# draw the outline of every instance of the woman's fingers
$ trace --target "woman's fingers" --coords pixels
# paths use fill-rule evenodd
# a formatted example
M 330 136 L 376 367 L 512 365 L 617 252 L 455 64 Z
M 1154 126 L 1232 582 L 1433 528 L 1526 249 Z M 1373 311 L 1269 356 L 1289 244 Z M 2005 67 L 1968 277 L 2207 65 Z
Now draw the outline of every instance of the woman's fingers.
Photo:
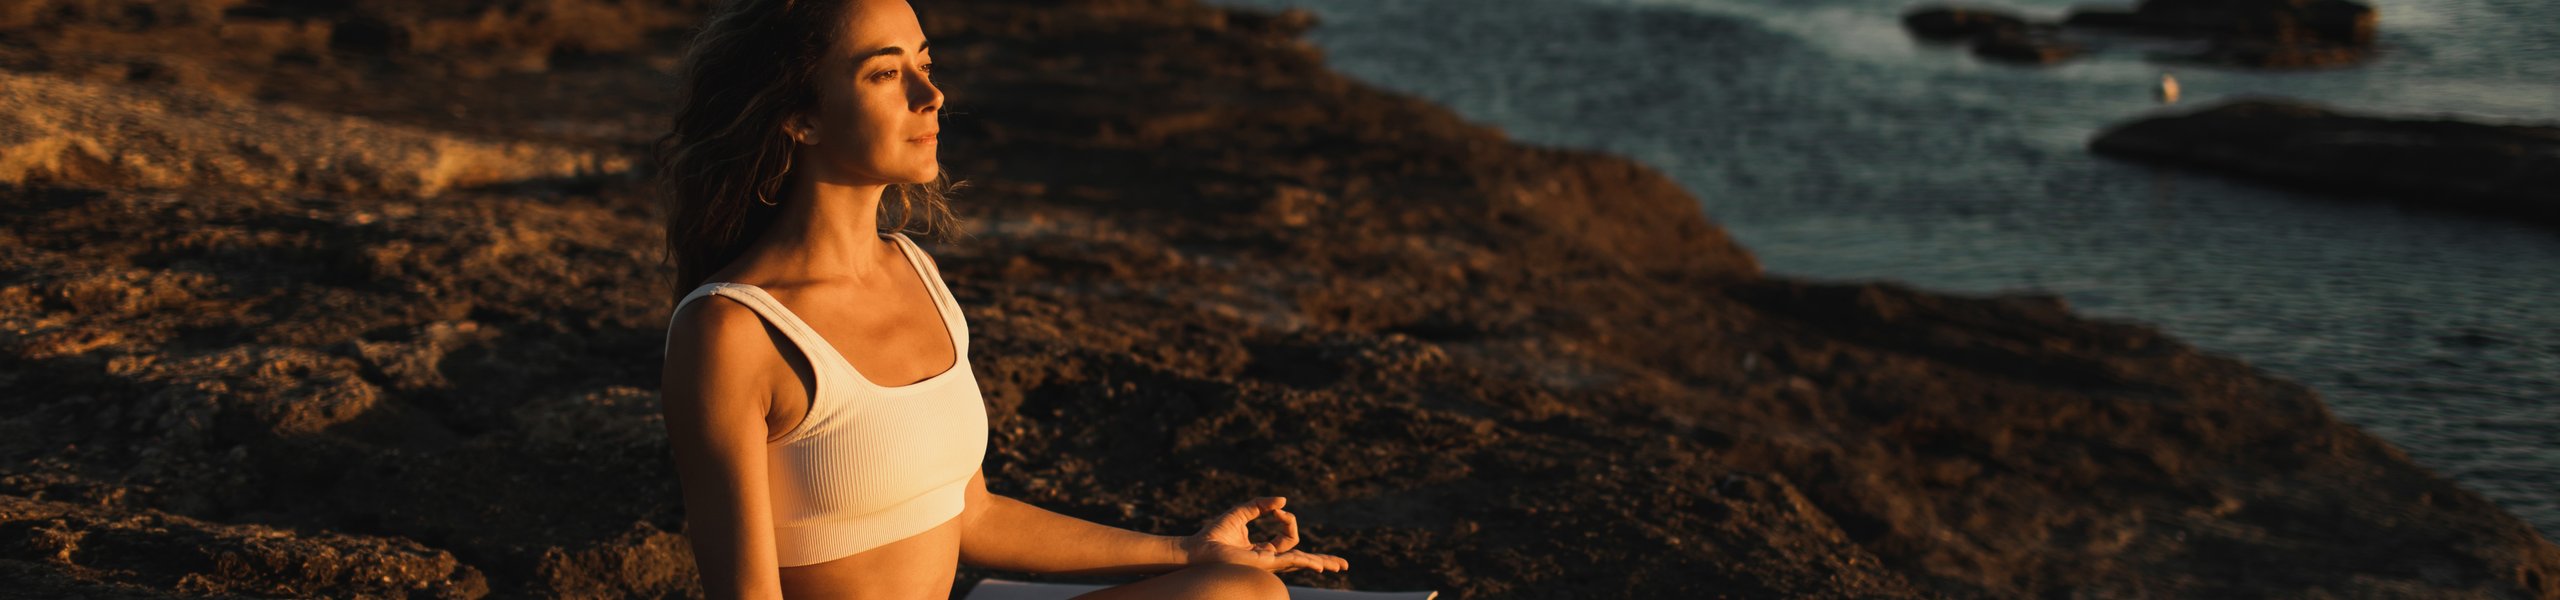
M 1276 571 L 1286 571 L 1302 569 L 1323 572 L 1341 571 L 1348 569 L 1348 563 L 1343 559 L 1334 556 L 1296 551 L 1290 551 L 1274 557 L 1275 562 L 1280 568 Z
M 1236 506 L 1210 519 L 1204 524 L 1203 533 L 1212 538 L 1223 542 L 1247 545 L 1245 524 L 1260 513 L 1252 501 Z
M 1272 512 L 1284 523 L 1285 527 L 1281 535 L 1264 544 L 1274 552 L 1283 552 L 1288 551 L 1295 547 L 1299 541 L 1298 528 L 1298 522 L 1294 514 L 1275 508 Z
M 1210 522 L 1203 531 L 1204 537 L 1216 541 L 1248 547 L 1253 553 L 1267 557 L 1275 557 L 1292 550 L 1302 541 L 1298 529 L 1299 523 L 1295 514 L 1283 509 L 1286 504 L 1286 497 L 1259 497 L 1237 505 Z M 1283 525 L 1278 535 L 1267 541 L 1257 542 L 1251 540 L 1250 523 L 1265 515 L 1276 516 Z
M 1348 568 L 1348 562 L 1338 557 L 1294 550 L 1301 540 L 1296 514 L 1284 510 L 1286 498 L 1277 496 L 1255 498 L 1239 504 L 1211 520 L 1204 528 L 1202 537 L 1214 542 L 1244 547 L 1271 571 L 1312 570 L 1322 572 L 1342 571 Z M 1279 535 L 1265 542 L 1254 542 L 1249 539 L 1249 523 L 1267 514 L 1277 517 L 1283 526 Z
M 1285 499 L 1277 497 L 1264 497 L 1247 501 L 1231 508 L 1219 518 L 1219 525 L 1240 526 L 1269 511 L 1276 510 L 1285 503 Z
M 1250 545 L 1248 523 L 1266 513 L 1277 510 L 1285 504 L 1285 498 L 1277 497 L 1263 497 L 1247 501 L 1231 509 L 1211 522 L 1206 531 L 1214 532 L 1214 537 L 1240 545 Z

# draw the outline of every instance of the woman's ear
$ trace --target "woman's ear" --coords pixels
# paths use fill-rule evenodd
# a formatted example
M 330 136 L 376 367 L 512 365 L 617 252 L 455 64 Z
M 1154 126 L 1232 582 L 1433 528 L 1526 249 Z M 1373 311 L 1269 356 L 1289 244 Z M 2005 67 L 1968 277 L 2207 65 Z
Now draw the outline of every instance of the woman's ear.
M 798 144 L 807 145 L 815 145 L 815 124 L 813 119 L 804 114 L 795 114 L 785 119 L 783 125 L 784 132 Z

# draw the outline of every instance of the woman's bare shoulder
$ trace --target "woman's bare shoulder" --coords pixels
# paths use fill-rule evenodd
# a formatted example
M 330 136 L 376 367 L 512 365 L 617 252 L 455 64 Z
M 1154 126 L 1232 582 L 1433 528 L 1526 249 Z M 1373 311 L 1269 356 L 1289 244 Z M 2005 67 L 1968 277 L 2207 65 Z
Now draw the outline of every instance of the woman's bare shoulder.
M 696 378 L 732 380 L 742 375 L 759 376 L 782 363 L 764 320 L 754 310 L 734 299 L 714 294 L 696 299 L 678 308 L 672 318 L 668 335 L 667 362 L 670 380 L 681 374 Z
M 683 434 L 688 439 L 770 443 L 775 426 L 767 421 L 774 416 L 781 382 L 793 380 L 794 373 L 776 347 L 778 337 L 753 310 L 731 298 L 700 298 L 679 308 L 672 321 L 660 392 L 662 407 L 671 435 Z M 678 447 L 679 455 L 708 447 L 696 444 Z

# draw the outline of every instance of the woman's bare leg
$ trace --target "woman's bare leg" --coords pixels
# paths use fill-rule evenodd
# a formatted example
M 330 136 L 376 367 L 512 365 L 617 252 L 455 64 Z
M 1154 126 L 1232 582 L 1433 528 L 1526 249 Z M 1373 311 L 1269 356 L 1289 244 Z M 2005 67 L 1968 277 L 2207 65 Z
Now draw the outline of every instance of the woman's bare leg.
M 1077 596 L 1074 600 L 1284 600 L 1288 597 L 1286 588 L 1279 578 L 1259 568 L 1229 564 L 1209 564 L 1192 566 L 1139 581 L 1098 590 Z

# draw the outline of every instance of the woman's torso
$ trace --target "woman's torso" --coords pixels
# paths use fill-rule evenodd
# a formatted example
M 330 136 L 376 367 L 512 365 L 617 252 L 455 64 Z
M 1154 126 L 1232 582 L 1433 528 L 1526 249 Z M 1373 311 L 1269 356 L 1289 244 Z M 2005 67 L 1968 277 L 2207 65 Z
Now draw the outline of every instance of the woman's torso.
M 781 569 L 781 584 L 785 598 L 793 600 L 816 599 L 947 599 L 955 579 L 961 539 L 960 521 L 953 519 L 925 532 L 853 555 L 818 564 Z
M 966 322 L 920 251 L 901 237 L 890 238 L 902 261 L 882 285 L 825 284 L 752 286 L 714 276 L 719 293 L 755 306 L 797 351 L 784 352 L 768 418 L 768 464 L 784 593 L 793 598 L 945 598 L 955 575 L 961 531 L 952 509 L 960 503 L 952 478 L 963 488 L 984 454 L 986 414 L 967 358 Z M 860 522 L 845 515 L 891 516 Z

